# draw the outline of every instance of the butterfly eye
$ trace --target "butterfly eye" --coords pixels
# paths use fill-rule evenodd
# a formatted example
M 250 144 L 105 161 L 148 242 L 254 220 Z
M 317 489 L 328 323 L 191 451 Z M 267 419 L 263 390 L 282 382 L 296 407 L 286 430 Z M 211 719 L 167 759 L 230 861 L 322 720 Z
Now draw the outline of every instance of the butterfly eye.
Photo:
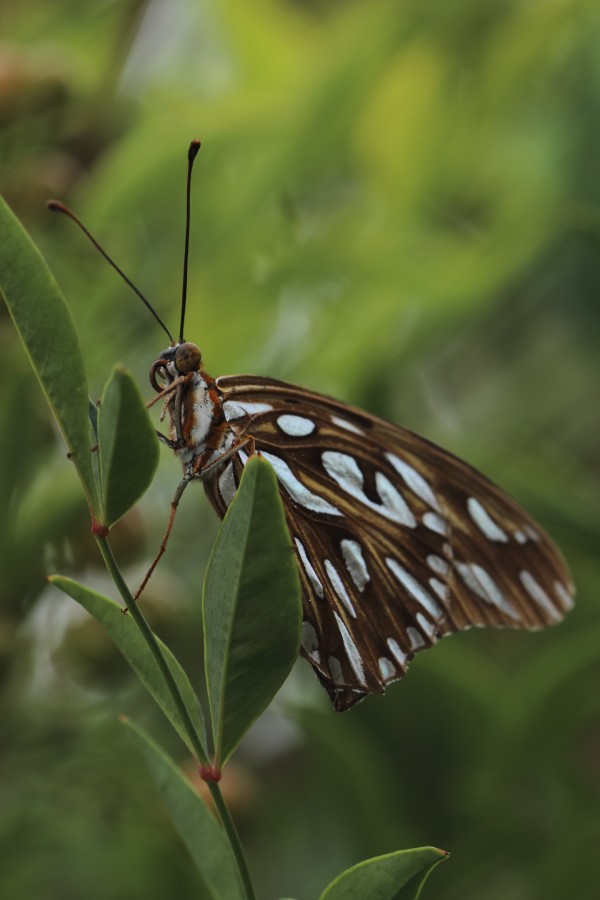
M 198 370 L 201 362 L 201 354 L 199 349 L 195 344 L 188 342 L 184 342 L 178 346 L 175 355 L 175 363 L 177 370 L 180 374 L 186 374 L 192 371 Z

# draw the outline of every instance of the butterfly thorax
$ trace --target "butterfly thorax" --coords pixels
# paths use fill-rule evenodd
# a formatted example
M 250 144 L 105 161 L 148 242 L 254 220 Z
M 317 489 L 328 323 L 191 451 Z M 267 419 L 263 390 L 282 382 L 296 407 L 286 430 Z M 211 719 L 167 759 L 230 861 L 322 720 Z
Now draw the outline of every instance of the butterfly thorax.
M 167 442 L 180 460 L 185 474 L 194 477 L 199 477 L 203 469 L 230 448 L 236 436 L 234 431 L 225 418 L 220 393 L 213 379 L 202 367 L 198 358 L 198 369 L 185 372 L 185 366 L 177 358 L 177 350 L 187 345 L 177 345 L 164 351 L 151 369 L 151 381 L 154 387 L 164 391 L 173 388 L 166 396 L 162 416 L 167 416 L 170 424 Z M 157 374 L 160 379 L 160 384 L 156 379 Z

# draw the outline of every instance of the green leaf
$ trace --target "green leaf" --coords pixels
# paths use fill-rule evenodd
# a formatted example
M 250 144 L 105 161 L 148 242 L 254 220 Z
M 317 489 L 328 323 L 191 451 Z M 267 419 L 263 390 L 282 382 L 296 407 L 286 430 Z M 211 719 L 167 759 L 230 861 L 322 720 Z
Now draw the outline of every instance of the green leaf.
M 68 578 L 53 575 L 49 580 L 61 590 L 81 605 L 101 624 L 128 662 L 142 683 L 150 693 L 190 750 L 194 752 L 186 729 L 156 661 L 131 615 L 124 614 L 120 605 L 111 600 Z M 199 702 L 186 674 L 171 651 L 157 637 L 200 740 L 204 737 L 205 731 Z
M 204 585 L 203 607 L 206 674 L 216 754 L 215 763 L 220 766 L 232 753 L 243 735 L 269 703 L 287 676 L 298 654 L 301 622 L 300 583 L 275 473 L 266 461 L 256 456 L 245 467 L 239 488 L 221 526 L 209 563 Z
M 95 445 L 98 441 L 98 410 L 97 405 L 90 400 L 88 400 L 88 415 L 89 421 L 93 434 Z
M 90 449 L 90 427 L 88 417 L 88 388 L 84 364 L 73 321 L 57 283 L 41 255 L 19 222 L 4 201 L 0 197 L 0 287 L 11 316 L 66 443 L 81 480 L 92 514 L 98 519 L 100 512 L 100 502 L 93 475 Z
M 171 759 L 150 737 L 141 727 L 122 716 L 122 721 L 144 759 L 164 803 L 184 844 L 187 848 L 201 876 L 203 892 L 200 896 L 216 900 L 241 900 L 243 893 L 231 850 L 221 829 L 194 788 Z
M 422 887 L 434 867 L 449 856 L 446 852 L 432 847 L 426 847 L 396 852 L 367 860 L 345 871 L 329 885 L 321 896 L 321 900 L 363 900 L 367 897 L 371 900 L 416 900 L 420 895 Z
M 159 451 L 157 438 L 138 388 L 130 374 L 121 366 L 116 366 L 104 390 L 98 417 L 99 450 L 103 495 L 103 523 L 110 527 L 133 506 L 150 484 L 158 463 Z
M 98 408 L 90 399 L 88 402 L 88 412 L 90 436 L 90 441 L 92 446 L 97 450 L 91 454 L 92 472 L 97 496 L 102 504 L 103 493 L 100 460 L 98 434 Z M 96 517 L 100 525 L 100 520 L 105 517 L 101 509 Z

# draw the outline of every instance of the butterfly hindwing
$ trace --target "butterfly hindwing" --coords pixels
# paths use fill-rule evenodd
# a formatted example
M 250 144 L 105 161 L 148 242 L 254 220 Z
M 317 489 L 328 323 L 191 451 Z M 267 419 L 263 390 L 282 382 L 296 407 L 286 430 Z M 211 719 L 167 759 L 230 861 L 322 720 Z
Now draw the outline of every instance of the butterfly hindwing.
M 334 400 L 273 379 L 250 376 L 229 376 L 216 379 L 226 418 L 241 437 L 252 435 L 255 450 L 272 463 L 278 476 L 302 582 L 304 607 L 303 652 L 327 689 L 337 709 L 346 709 L 367 693 L 382 692 L 387 684 L 402 677 L 413 654 L 432 645 L 442 635 L 474 626 L 537 628 L 559 620 L 571 605 L 572 587 L 567 569 L 557 549 L 532 519 L 482 474 L 422 437 Z M 243 449 L 217 475 L 205 481 L 206 492 L 222 517 L 237 487 L 247 455 Z

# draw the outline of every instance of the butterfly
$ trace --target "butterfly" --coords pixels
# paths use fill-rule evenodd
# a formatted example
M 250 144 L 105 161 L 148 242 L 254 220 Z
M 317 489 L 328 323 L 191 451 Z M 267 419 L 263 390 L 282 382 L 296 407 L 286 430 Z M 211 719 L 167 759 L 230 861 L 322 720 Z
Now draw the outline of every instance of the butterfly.
M 390 683 L 403 677 L 413 656 L 447 634 L 477 626 L 537 629 L 559 621 L 572 605 L 573 585 L 559 552 L 542 530 L 519 506 L 474 468 L 423 438 L 365 412 L 308 390 L 269 378 L 241 375 L 212 379 L 203 369 L 197 346 L 184 343 L 167 348 L 153 365 L 153 383 L 160 372 L 169 387 L 178 381 L 182 390 L 166 404 L 174 436 L 168 441 L 183 463 L 184 482 L 200 479 L 215 510 L 223 518 L 237 490 L 245 463 L 254 451 L 271 463 L 277 475 L 302 585 L 303 600 L 302 653 L 311 664 L 338 711 L 345 710 L 369 693 L 382 693 Z M 189 373 L 177 354 L 198 360 Z
M 574 588 L 564 561 L 549 537 L 518 505 L 476 469 L 422 437 L 361 410 L 297 386 L 266 377 L 241 375 L 213 378 L 205 371 L 199 347 L 183 339 L 189 235 L 191 169 L 200 142 L 192 142 L 188 155 L 186 244 L 180 338 L 176 341 L 150 306 L 172 342 L 151 365 L 150 380 L 170 424 L 169 435 L 158 435 L 179 457 L 184 475 L 176 491 L 163 544 L 140 588 L 139 595 L 165 548 L 181 496 L 189 483 L 200 480 L 216 512 L 223 517 L 234 497 L 247 459 L 257 452 L 272 465 L 277 476 L 301 581 L 303 598 L 302 653 L 314 669 L 338 712 L 349 708 L 370 693 L 383 693 L 388 684 L 402 678 L 415 654 L 431 646 L 444 635 L 479 626 L 537 629 L 558 622 L 573 605 Z

